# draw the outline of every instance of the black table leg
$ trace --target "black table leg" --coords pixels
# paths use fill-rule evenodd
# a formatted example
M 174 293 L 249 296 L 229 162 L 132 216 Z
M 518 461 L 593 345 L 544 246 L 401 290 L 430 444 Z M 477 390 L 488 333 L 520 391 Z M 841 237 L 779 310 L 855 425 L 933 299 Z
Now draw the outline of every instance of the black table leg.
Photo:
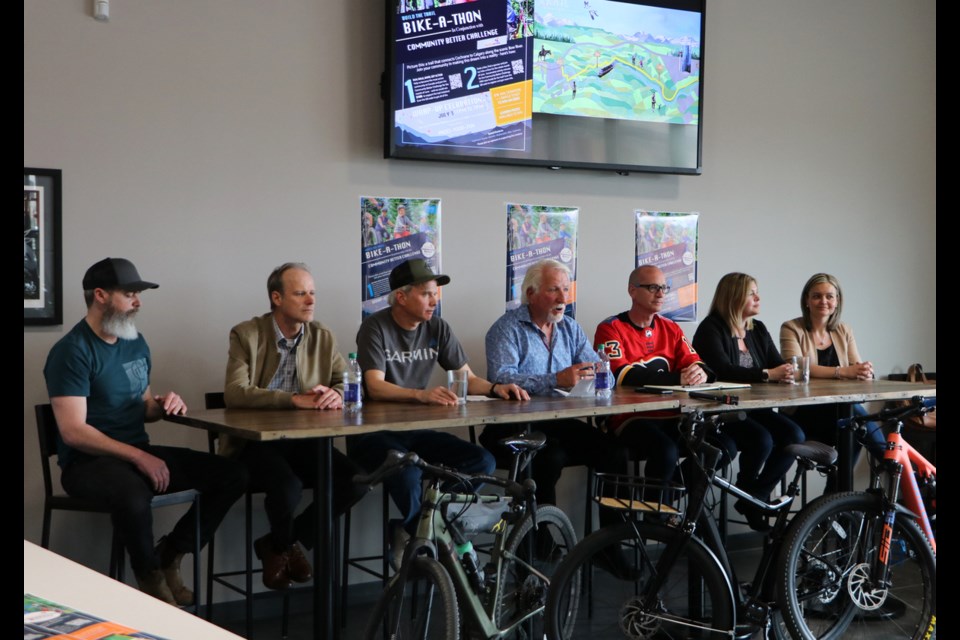
M 852 429 L 846 428 L 837 430 L 837 448 L 838 454 L 836 491 L 852 491 L 854 487 L 854 474 L 855 456 L 854 434 Z M 853 404 L 837 404 L 837 420 L 853 417 Z
M 314 498 L 316 505 L 316 516 L 315 529 L 317 533 L 314 550 L 314 638 L 334 640 L 339 637 L 339 630 L 335 622 L 333 593 L 335 588 L 333 582 L 335 574 L 334 567 L 332 489 L 332 460 L 333 438 L 317 438 L 317 476 L 315 480 Z

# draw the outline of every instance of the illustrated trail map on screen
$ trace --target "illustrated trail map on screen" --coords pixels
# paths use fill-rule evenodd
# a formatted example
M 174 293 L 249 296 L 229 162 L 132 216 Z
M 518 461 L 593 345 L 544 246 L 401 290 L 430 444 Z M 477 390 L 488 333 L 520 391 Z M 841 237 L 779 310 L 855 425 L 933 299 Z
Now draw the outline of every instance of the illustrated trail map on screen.
M 691 124 L 697 124 L 699 116 L 699 13 L 606 0 L 536 0 L 536 36 L 534 40 L 533 110 L 538 113 Z

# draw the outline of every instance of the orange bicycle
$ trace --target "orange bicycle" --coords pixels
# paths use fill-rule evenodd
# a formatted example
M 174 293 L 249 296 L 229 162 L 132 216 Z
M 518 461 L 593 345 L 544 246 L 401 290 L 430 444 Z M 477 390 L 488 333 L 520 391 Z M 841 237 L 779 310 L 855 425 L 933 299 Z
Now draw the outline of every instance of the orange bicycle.
M 859 632 L 856 637 L 925 638 L 936 637 L 936 536 L 923 501 L 917 478 L 935 481 L 936 468 L 904 440 L 901 434 L 904 418 L 925 413 L 934 409 L 936 400 L 916 397 L 906 406 L 839 421 L 840 428 L 853 428 L 857 437 L 863 442 L 868 421 L 880 421 L 888 428 L 887 447 L 881 460 L 872 460 L 871 488 L 864 492 L 844 492 L 825 495 L 808 505 L 792 522 L 785 535 L 780 561 L 779 606 L 789 632 L 796 639 L 848 637 Z

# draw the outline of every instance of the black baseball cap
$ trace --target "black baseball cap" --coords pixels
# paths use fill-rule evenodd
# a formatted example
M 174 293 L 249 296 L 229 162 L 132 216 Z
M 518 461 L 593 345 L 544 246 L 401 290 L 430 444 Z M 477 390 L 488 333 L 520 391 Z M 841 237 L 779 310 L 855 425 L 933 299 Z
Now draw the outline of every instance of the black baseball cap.
M 389 282 L 391 291 L 396 290 L 409 285 L 418 284 L 435 280 L 439 286 L 447 285 L 450 281 L 449 275 L 435 274 L 425 260 L 417 258 L 405 261 L 392 270 L 389 277 Z
M 127 291 L 140 291 L 158 288 L 158 284 L 142 280 L 135 266 L 129 260 L 121 258 L 107 258 L 98 262 L 89 268 L 85 274 L 82 282 L 83 290 L 92 290 L 98 288 L 109 290 L 116 289 Z

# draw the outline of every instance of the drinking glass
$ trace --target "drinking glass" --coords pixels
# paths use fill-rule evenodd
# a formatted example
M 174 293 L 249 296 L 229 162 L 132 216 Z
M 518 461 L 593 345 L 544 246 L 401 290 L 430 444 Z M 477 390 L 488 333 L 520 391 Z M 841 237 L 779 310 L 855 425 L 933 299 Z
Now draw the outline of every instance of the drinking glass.
M 454 393 L 457 397 L 457 405 L 466 404 L 468 381 L 468 372 L 465 370 L 452 370 L 447 372 L 448 376 L 448 389 Z

